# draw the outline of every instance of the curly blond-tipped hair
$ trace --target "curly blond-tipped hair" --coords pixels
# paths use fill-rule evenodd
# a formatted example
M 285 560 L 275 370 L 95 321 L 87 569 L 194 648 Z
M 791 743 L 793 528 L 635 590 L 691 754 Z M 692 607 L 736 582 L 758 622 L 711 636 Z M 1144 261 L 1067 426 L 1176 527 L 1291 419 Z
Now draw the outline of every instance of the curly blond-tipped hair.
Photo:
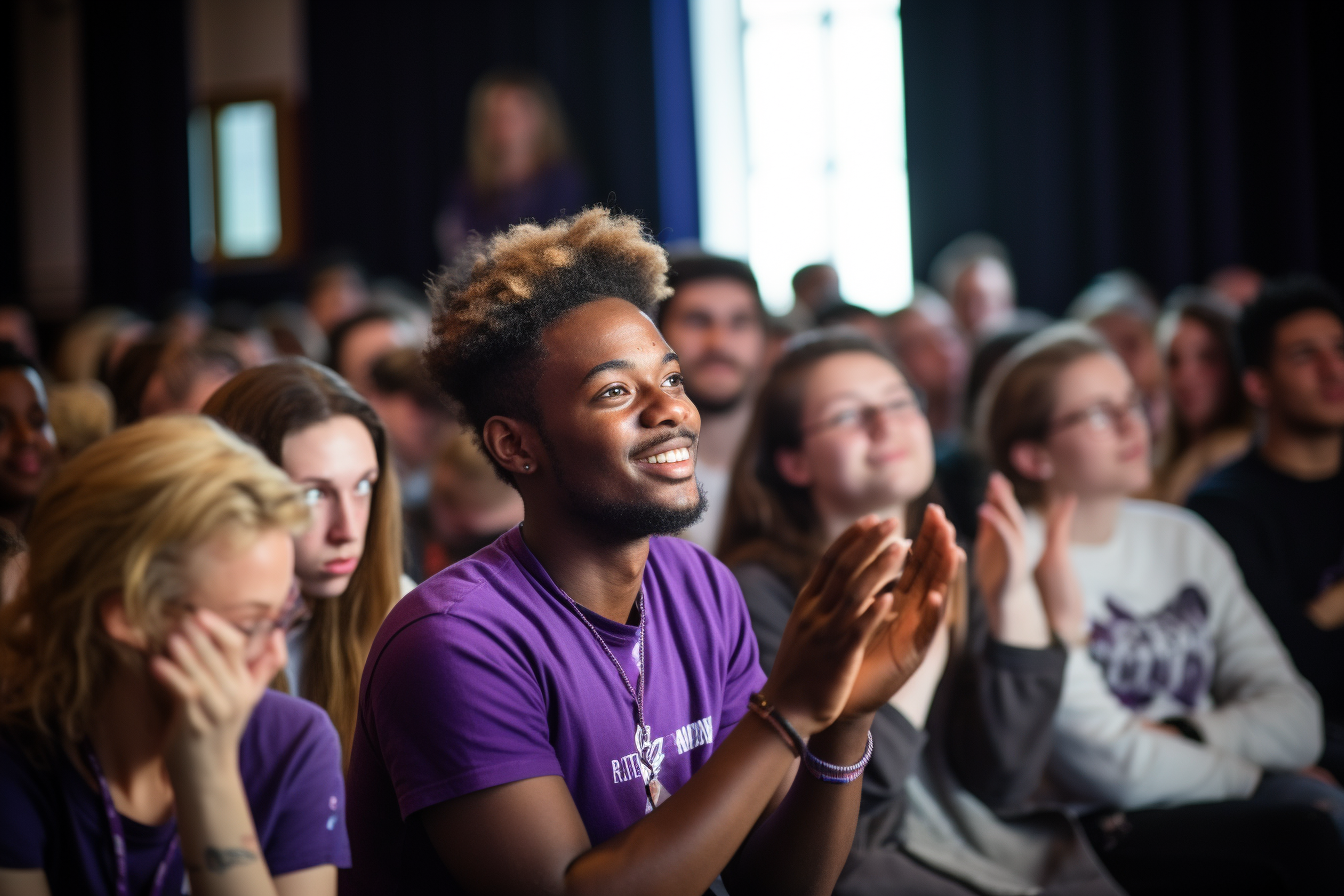
M 31 562 L 27 586 L 0 613 L 0 724 L 20 725 L 48 743 L 58 737 L 76 743 L 87 734 L 92 714 L 124 650 L 102 627 L 100 605 L 106 596 L 121 593 L 128 621 L 157 641 L 164 633 L 163 604 L 180 597 L 188 586 L 182 569 L 192 549 L 222 532 L 246 539 L 273 528 L 300 532 L 309 519 L 299 488 L 256 450 L 212 420 L 194 416 L 155 417 L 113 433 L 81 452 L 59 472 L 37 501 L 27 533 Z
M 667 296 L 667 255 L 637 218 L 596 207 L 543 226 L 520 224 L 468 249 L 459 265 L 436 278 L 428 289 L 434 305 L 432 337 L 425 354 L 426 366 L 436 381 L 461 407 L 468 423 L 479 432 L 485 421 L 496 414 L 536 421 L 531 392 L 538 374 L 542 331 L 570 311 L 599 298 L 621 297 L 648 314 Z

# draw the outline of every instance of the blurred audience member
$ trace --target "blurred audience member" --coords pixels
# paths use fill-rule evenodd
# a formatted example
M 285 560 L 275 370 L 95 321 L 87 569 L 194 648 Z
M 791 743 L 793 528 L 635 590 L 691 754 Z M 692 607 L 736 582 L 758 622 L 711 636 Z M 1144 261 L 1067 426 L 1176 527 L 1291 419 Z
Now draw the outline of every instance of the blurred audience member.
M 816 326 L 817 315 L 830 306 L 841 302 L 838 273 L 830 263 L 816 263 L 804 266 L 795 273 L 791 282 L 794 298 L 794 305 L 782 320 L 794 333 Z
M 1239 891 L 1269 867 L 1283 875 L 1283 829 L 1277 821 L 1255 836 L 1248 836 L 1262 809 L 1303 808 L 1315 819 L 1344 824 L 1344 792 L 1300 771 L 1314 764 L 1322 747 L 1321 706 L 1246 589 L 1230 552 L 1203 522 L 1184 509 L 1126 498 L 1149 484 L 1149 441 L 1139 390 L 1121 361 L 1094 333 L 1068 323 L 1029 338 L 1001 362 L 985 391 L 984 438 L 995 466 L 1010 478 L 1026 512 L 1027 556 L 1034 558 L 1044 550 L 1044 508 L 1076 499 L 1069 562 L 1053 569 L 1055 594 L 1072 594 L 1075 608 L 1057 634 L 1072 648 L 1056 723 L 1051 778 L 1071 802 L 1108 807 L 1084 820 L 1093 844 L 1122 885 L 1157 879 L 1180 891 Z M 1344 847 L 1337 833 L 1317 861 L 1328 861 L 1334 881 L 1344 880 Z M 1233 836 L 1252 853 L 1227 848 Z M 1261 879 L 1259 893 L 1273 888 Z
M 1019 811 L 1043 774 L 1067 653 L 1051 636 L 1049 615 L 1031 582 L 1008 562 L 1021 560 L 1000 550 L 1000 563 L 986 563 L 975 576 L 981 596 L 969 597 L 963 580 L 948 597 L 950 606 L 920 667 L 873 720 L 874 755 L 863 781 L 863 807 L 853 848 L 835 892 L 841 896 L 909 892 L 949 894 L 1020 892 L 1111 894 L 1118 892 L 1062 813 L 1037 813 L 1030 824 L 1004 823 L 990 807 Z M 772 372 L 736 466 L 722 552 L 741 584 L 767 673 L 773 665 L 794 602 L 833 537 L 868 512 L 893 521 L 898 534 L 915 535 L 932 499 L 934 456 L 931 430 L 912 390 L 883 348 L 857 335 L 837 334 L 801 339 Z
M 667 342 L 679 356 L 686 393 L 699 411 L 702 423 L 695 456 L 695 474 L 709 501 L 704 515 L 684 535 L 711 552 L 717 547 L 720 525 L 727 498 L 732 463 L 750 421 L 753 397 L 762 377 L 766 343 L 766 316 L 755 277 L 747 265 L 737 260 L 703 255 L 673 259 L 667 280 L 674 293 L 659 306 L 659 326 Z
M 0 342 L 0 520 L 19 532 L 25 528 L 36 497 L 55 469 L 57 459 L 55 434 L 50 423 L 46 387 L 34 363 L 9 342 Z
M 321 708 L 269 690 L 267 684 L 285 663 L 284 630 L 293 616 L 293 539 L 308 520 L 298 489 L 254 449 L 202 417 L 155 419 L 117 432 L 64 467 L 35 509 L 30 533 L 32 561 L 27 585 L 0 615 L 0 893 L 16 894 L 336 894 L 336 866 L 349 864 L 339 743 Z
M 370 293 L 363 271 L 353 261 L 342 259 L 321 265 L 310 278 L 306 300 L 306 308 L 309 315 L 323 333 L 330 334 L 338 325 L 365 310 L 370 305 Z
M 828 329 L 844 328 L 853 331 L 881 344 L 885 344 L 887 333 L 885 322 L 868 308 L 841 301 L 825 307 L 817 316 L 817 327 Z
M 115 408 L 111 394 L 103 384 L 93 380 L 71 383 L 59 383 L 52 386 L 49 397 L 49 413 L 60 459 L 66 461 L 111 432 L 115 422 Z
M 1338 779 L 1344 780 L 1344 471 L 1340 464 L 1344 441 L 1344 308 L 1337 294 L 1318 281 L 1298 280 L 1269 283 L 1260 297 L 1245 309 L 1237 328 L 1246 392 L 1262 419 L 1261 439 L 1244 457 L 1205 480 L 1190 497 L 1189 506 L 1208 520 L 1233 550 L 1249 588 L 1279 632 L 1299 668 L 1321 695 L 1326 717 L 1326 751 L 1321 763 Z
M 1164 386 L 1162 358 L 1157 346 L 1155 330 L 1158 309 L 1149 287 L 1130 271 L 1117 270 L 1099 275 L 1068 307 L 1066 317 L 1089 326 L 1101 334 L 1124 363 L 1142 396 L 1143 406 L 1151 434 L 1160 440 L 1168 423 L 1169 405 Z
M 284 356 L 297 356 L 320 362 L 326 361 L 328 357 L 328 345 L 325 333 L 311 318 L 304 307 L 294 302 L 282 301 L 263 308 L 259 315 L 261 327 L 268 333 L 277 353 Z
M 278 354 L 274 340 L 268 329 L 262 325 L 260 317 L 252 306 L 238 301 L 226 301 L 215 307 L 212 319 L 212 325 L 216 333 L 232 338 L 232 350 L 245 369 L 276 361 Z
M 230 334 L 210 330 L 195 344 L 170 343 L 161 355 L 157 366 L 146 383 L 139 402 L 138 419 L 168 413 L 199 413 L 217 389 L 242 370 L 244 365 L 235 352 L 235 341 Z
M 985 340 L 975 353 L 967 380 L 965 397 L 963 402 L 962 439 L 950 450 L 937 457 L 937 477 L 945 511 L 965 543 L 973 544 L 978 536 L 979 518 L 978 509 L 984 500 L 989 479 L 992 469 L 980 445 L 976 444 L 974 415 L 982 392 L 997 363 L 1017 345 L 1044 327 L 1021 315 L 1014 324 Z
M 0 306 L 0 341 L 7 341 L 13 344 L 22 355 L 35 359 L 39 357 L 39 348 L 31 312 L 18 305 L 6 304 Z
M 1171 409 L 1169 424 L 1159 440 L 1153 483 L 1148 495 L 1160 501 L 1182 505 L 1189 492 L 1204 476 L 1244 453 L 1251 439 L 1250 406 L 1246 400 L 1237 372 L 1232 330 L 1235 322 L 1228 307 L 1217 297 L 1200 290 L 1177 295 L 1160 321 L 1157 330 L 1160 353 L 1164 362 Z
M 1263 276 L 1257 271 L 1244 265 L 1230 265 L 1214 271 L 1206 282 L 1206 286 L 1235 308 L 1243 308 L 1255 299 L 1263 284 Z
M 415 344 L 417 335 L 412 324 L 389 310 L 369 309 L 349 318 L 331 331 L 329 338 L 330 353 L 328 365 L 345 379 L 360 394 L 367 398 L 373 393 L 372 369 L 378 359 L 392 350 Z
M 147 336 L 152 326 L 148 322 L 126 309 L 117 307 L 102 307 L 86 312 L 66 327 L 58 344 L 55 356 L 54 373 L 59 382 L 73 382 L 92 379 L 106 379 L 109 370 L 116 365 L 129 347 Z
M 340 735 L 343 755 L 347 763 L 355 730 L 358 688 L 369 647 L 382 621 L 401 594 L 402 554 L 401 519 L 396 475 L 383 425 L 370 406 L 333 372 L 307 360 L 293 359 L 247 370 L 232 379 L 214 395 L 203 411 L 256 445 L 299 486 L 312 515 L 312 525 L 295 540 L 294 571 L 302 600 L 310 616 L 290 631 L 285 683 L 287 689 L 324 707 Z
M 1011 322 L 1016 305 L 1016 286 L 1007 250 L 1000 241 L 984 233 L 967 233 L 949 243 L 932 261 L 929 270 L 929 278 L 934 288 L 949 301 L 962 329 L 972 341 L 981 340 Z
M 523 520 L 523 502 L 517 490 L 501 479 L 470 433 L 461 433 L 443 444 L 435 461 L 428 510 L 431 537 L 426 542 L 423 552 L 423 574 L 427 577 L 474 553 L 492 542 Z
M 403 508 L 409 510 L 422 506 L 427 501 L 430 487 L 430 464 L 438 448 L 449 435 L 454 422 L 437 387 L 433 384 L 424 368 L 419 348 L 404 347 L 387 352 L 373 363 L 370 378 L 372 388 L 367 398 L 386 428 L 400 483 Z
M 453 182 L 447 203 L 436 223 L 435 235 L 443 262 L 453 265 L 473 232 L 485 237 L 528 219 L 544 224 L 561 215 L 577 213 L 585 201 L 586 184 L 571 158 L 566 126 L 559 101 L 549 83 L 534 74 L 514 69 L 489 73 L 474 86 L 468 101 L 466 140 L 467 170 Z
M 902 368 L 916 390 L 922 395 L 926 414 L 940 453 L 955 441 L 961 426 L 961 409 L 969 363 L 969 353 L 950 305 L 932 289 L 920 284 L 911 303 L 890 316 L 887 323 L 888 339 Z

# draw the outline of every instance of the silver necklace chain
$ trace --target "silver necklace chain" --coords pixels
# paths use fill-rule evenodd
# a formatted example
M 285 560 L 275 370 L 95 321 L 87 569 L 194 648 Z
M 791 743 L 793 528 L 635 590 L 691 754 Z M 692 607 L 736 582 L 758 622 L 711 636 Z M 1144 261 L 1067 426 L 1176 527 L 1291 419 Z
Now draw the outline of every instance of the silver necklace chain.
M 645 657 L 646 641 L 645 636 L 646 618 L 643 589 L 639 591 L 636 602 L 640 616 L 638 631 L 637 679 L 638 689 L 630 681 L 622 665 L 592 622 L 588 619 L 579 606 L 563 589 L 558 589 L 581 621 L 585 624 L 616 668 L 626 688 L 634 700 L 637 723 L 639 727 L 639 749 L 636 754 L 652 775 L 654 771 L 650 757 L 646 755 L 648 748 L 644 715 L 645 673 L 646 666 Z

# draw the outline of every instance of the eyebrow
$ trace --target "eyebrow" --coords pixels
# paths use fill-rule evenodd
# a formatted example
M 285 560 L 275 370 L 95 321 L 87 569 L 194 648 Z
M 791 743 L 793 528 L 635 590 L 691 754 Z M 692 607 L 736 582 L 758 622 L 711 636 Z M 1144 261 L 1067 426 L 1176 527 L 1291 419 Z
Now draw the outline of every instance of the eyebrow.
M 613 359 L 599 364 L 592 368 L 584 377 L 581 383 L 586 383 L 603 372 L 614 369 L 627 370 L 634 369 L 634 364 L 628 360 L 620 359 Z M 675 352 L 669 351 L 663 358 L 661 363 L 665 364 L 675 361 L 679 361 L 679 357 Z

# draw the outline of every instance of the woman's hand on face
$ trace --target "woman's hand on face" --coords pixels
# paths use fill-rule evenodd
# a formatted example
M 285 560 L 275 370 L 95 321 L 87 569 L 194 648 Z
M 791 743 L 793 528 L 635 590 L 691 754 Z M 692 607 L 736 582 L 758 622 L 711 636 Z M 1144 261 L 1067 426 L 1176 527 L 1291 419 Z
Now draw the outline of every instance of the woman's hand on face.
M 894 597 L 890 589 L 904 563 L 910 544 L 897 536 L 899 522 L 868 516 L 855 523 L 833 542 L 800 593 L 784 631 L 774 665 L 763 692 L 804 737 L 828 727 L 845 708 L 870 645 L 882 627 L 889 624 Z
M 167 758 L 170 776 L 212 774 L 224 770 L 237 771 L 237 746 L 252 711 L 287 657 L 283 633 L 272 631 L 256 658 L 247 659 L 247 636 L 209 610 L 199 610 L 187 616 L 167 640 L 167 656 L 155 656 L 150 663 L 155 677 L 173 694 L 174 704 Z
M 1033 574 L 1050 626 L 1064 643 L 1071 646 L 1081 646 L 1087 642 L 1087 622 L 1082 591 L 1069 554 L 1073 516 L 1077 505 L 1076 495 L 1069 494 L 1051 499 L 1045 510 L 1045 548 Z
M 933 504 L 927 508 L 918 536 L 898 579 L 889 592 L 892 601 L 885 611 L 875 636 L 869 639 L 841 716 L 853 717 L 871 713 L 890 700 L 920 667 L 943 620 L 951 588 L 965 560 L 965 554 L 955 543 L 955 531 L 941 507 Z

